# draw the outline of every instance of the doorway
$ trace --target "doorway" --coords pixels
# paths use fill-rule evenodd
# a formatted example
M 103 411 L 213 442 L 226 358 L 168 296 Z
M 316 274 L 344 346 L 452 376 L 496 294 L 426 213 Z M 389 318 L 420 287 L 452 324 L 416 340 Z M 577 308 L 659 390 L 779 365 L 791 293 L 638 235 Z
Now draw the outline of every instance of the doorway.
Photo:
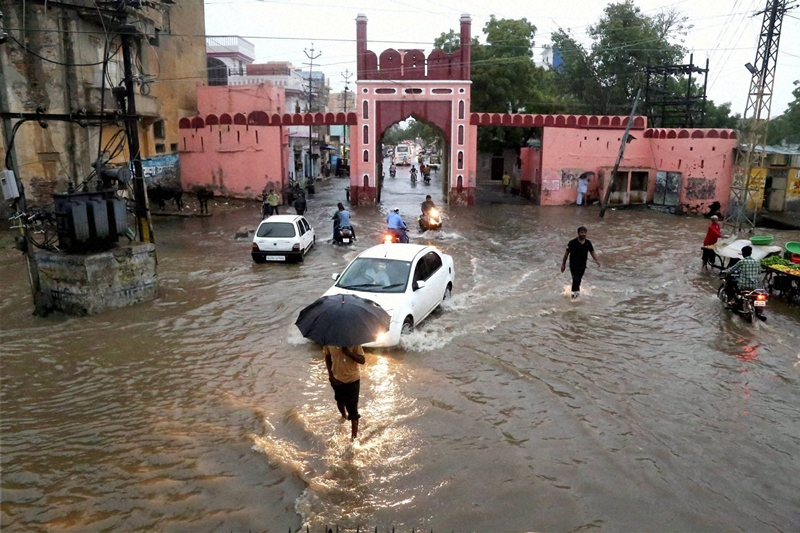
M 679 201 L 681 177 L 681 173 L 677 172 L 668 172 L 660 171 L 656 173 L 656 180 L 653 204 L 669 207 L 673 207 L 678 205 Z
M 619 171 L 615 174 L 611 184 L 611 193 L 609 199 L 609 205 L 624 205 L 645 204 L 647 200 L 647 192 L 649 177 L 649 172 L 645 170 L 639 170 L 635 171 Z
M 504 173 L 504 165 L 505 161 L 504 157 L 500 156 L 493 156 L 491 162 L 491 181 L 501 180 Z
M 762 207 L 768 211 L 773 212 L 781 212 L 784 210 L 787 184 L 788 180 L 788 170 L 770 170 L 765 182 L 764 198 Z

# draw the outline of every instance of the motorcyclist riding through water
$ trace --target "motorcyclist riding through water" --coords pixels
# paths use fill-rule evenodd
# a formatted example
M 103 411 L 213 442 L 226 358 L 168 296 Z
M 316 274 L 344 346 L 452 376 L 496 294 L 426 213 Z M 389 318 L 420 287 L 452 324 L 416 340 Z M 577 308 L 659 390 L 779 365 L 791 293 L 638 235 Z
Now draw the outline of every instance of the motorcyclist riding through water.
M 393 163 L 392 163 L 389 168 L 390 177 L 394 178 L 396 175 L 396 165 Z
M 410 177 L 412 182 L 416 182 L 417 180 L 417 170 L 415 166 L 413 164 L 410 171 Z
M 346 228 L 348 229 L 354 241 L 356 239 L 355 232 L 350 220 L 350 214 L 348 210 L 346 210 L 343 204 L 340 201 L 337 206 L 338 210 L 332 217 L 334 229 L 333 230 L 333 239 L 334 243 L 342 244 L 342 229 Z
M 407 226 L 403 220 L 399 213 L 399 208 L 393 208 L 387 217 L 387 227 L 388 233 L 394 237 L 393 242 L 409 243 L 409 239 L 407 235 Z
M 751 323 L 755 317 L 765 322 L 766 318 L 764 313 L 769 295 L 766 291 L 758 288 L 761 271 L 760 262 L 752 257 L 752 246 L 744 246 L 741 250 L 742 259 L 729 269 L 720 272 L 720 277 L 723 281 L 718 291 L 718 296 L 721 300 L 726 301 L 727 307 Z
M 440 214 L 435 204 L 432 200 L 431 195 L 427 195 L 425 200 L 421 205 L 421 214 L 419 218 L 419 222 L 420 230 L 423 231 L 434 229 L 441 229 L 441 221 Z
M 751 291 L 757 288 L 759 278 L 761 271 L 760 263 L 752 257 L 752 246 L 745 246 L 740 250 L 743 258 L 735 265 L 727 270 L 727 274 L 742 273 L 740 278 L 737 282 L 731 283 L 727 288 L 728 304 L 731 308 L 737 305 L 737 301 L 740 291 Z

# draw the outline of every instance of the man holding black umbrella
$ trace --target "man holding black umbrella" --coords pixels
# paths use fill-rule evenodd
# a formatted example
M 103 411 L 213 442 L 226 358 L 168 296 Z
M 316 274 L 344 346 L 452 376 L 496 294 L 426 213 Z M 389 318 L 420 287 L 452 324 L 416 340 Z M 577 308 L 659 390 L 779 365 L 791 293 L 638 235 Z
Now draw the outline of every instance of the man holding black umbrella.
M 336 294 L 321 297 L 301 311 L 295 323 L 303 336 L 322 345 L 330 381 L 334 390 L 337 406 L 343 418 L 351 420 L 352 428 L 352 438 L 356 440 L 358 431 L 358 400 L 360 385 L 360 365 L 366 364 L 362 344 L 373 342 L 389 331 L 391 317 L 382 307 L 373 301 L 349 294 Z
M 358 409 L 358 403 L 360 388 L 360 365 L 366 364 L 363 350 L 360 345 L 349 347 L 341 347 L 325 345 L 323 351 L 330 382 L 334 391 L 336 403 L 342 417 L 351 421 L 351 436 L 353 440 L 357 439 L 359 414 Z

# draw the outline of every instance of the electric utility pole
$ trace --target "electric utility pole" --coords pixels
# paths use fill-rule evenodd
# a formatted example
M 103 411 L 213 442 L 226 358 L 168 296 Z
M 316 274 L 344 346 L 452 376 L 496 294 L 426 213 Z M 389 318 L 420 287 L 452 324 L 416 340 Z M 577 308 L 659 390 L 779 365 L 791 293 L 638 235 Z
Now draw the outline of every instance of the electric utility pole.
M 318 54 L 314 54 L 315 50 L 312 43 L 310 51 L 307 49 L 303 50 L 305 54 L 310 61 L 309 63 L 309 77 L 308 100 L 308 107 L 307 112 L 312 113 L 313 89 L 313 62 L 322 55 L 321 50 Z M 309 163 L 306 170 L 306 178 L 313 178 L 312 171 L 313 166 L 312 153 L 312 125 L 309 125 L 309 142 L 308 157 Z
M 625 131 L 621 139 L 621 144 L 616 161 L 607 185 L 600 212 L 600 217 L 603 218 L 608 205 L 612 190 L 613 182 L 624 154 L 625 148 L 627 144 L 631 127 L 633 123 L 637 105 L 641 94 L 641 88 L 639 88 L 627 124 Z
M 724 219 L 725 226 L 730 227 L 733 234 L 746 230 L 752 233 L 755 227 L 759 205 L 759 191 L 763 191 L 762 176 L 751 177 L 752 169 L 763 167 L 777 61 L 783 16 L 787 10 L 797 6 L 787 6 L 788 0 L 767 0 L 765 9 L 753 15 L 763 14 L 762 26 L 754 64 L 747 63 L 745 66 L 752 75 L 743 121 L 742 133 L 736 155 L 733 183 L 731 187 L 732 197 Z M 752 218 L 746 212 L 754 198 Z
M 350 70 L 346 68 L 346 71 L 342 75 L 345 81 L 344 94 L 344 107 L 345 119 L 346 121 L 348 99 L 347 95 L 349 88 L 349 79 L 354 75 L 348 71 Z M 345 148 L 349 148 L 348 124 L 345 121 L 344 128 L 344 137 L 342 145 Z M 345 154 L 343 149 L 342 156 L 344 157 Z
M 137 226 L 137 233 L 140 241 L 154 243 L 154 239 L 144 180 L 139 141 L 138 126 L 138 119 L 136 110 L 134 89 L 135 85 L 132 66 L 132 52 L 134 36 L 138 33 L 134 25 L 125 24 L 120 27 L 122 42 L 126 109 L 125 118 L 125 123 L 131 159 L 134 169 L 132 182 L 134 191 L 135 205 L 135 214 Z

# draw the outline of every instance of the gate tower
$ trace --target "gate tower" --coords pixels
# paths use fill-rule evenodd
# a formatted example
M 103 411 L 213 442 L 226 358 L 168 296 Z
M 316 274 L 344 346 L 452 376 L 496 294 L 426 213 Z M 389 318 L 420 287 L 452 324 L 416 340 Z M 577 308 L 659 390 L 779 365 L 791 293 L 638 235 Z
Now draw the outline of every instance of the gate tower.
M 471 17 L 464 13 L 460 19 L 460 49 L 451 54 L 436 48 L 426 57 L 422 50 L 384 50 L 379 56 L 367 48 L 367 18 L 363 13 L 356 17 L 357 31 L 357 82 L 356 95 L 357 127 L 351 131 L 351 172 L 350 179 L 352 204 L 375 203 L 382 169 L 381 137 L 388 128 L 410 116 L 436 126 L 443 133 L 444 141 L 442 175 L 445 186 L 445 194 L 450 205 L 469 205 L 475 203 L 475 182 L 477 143 L 477 125 L 470 125 Z

